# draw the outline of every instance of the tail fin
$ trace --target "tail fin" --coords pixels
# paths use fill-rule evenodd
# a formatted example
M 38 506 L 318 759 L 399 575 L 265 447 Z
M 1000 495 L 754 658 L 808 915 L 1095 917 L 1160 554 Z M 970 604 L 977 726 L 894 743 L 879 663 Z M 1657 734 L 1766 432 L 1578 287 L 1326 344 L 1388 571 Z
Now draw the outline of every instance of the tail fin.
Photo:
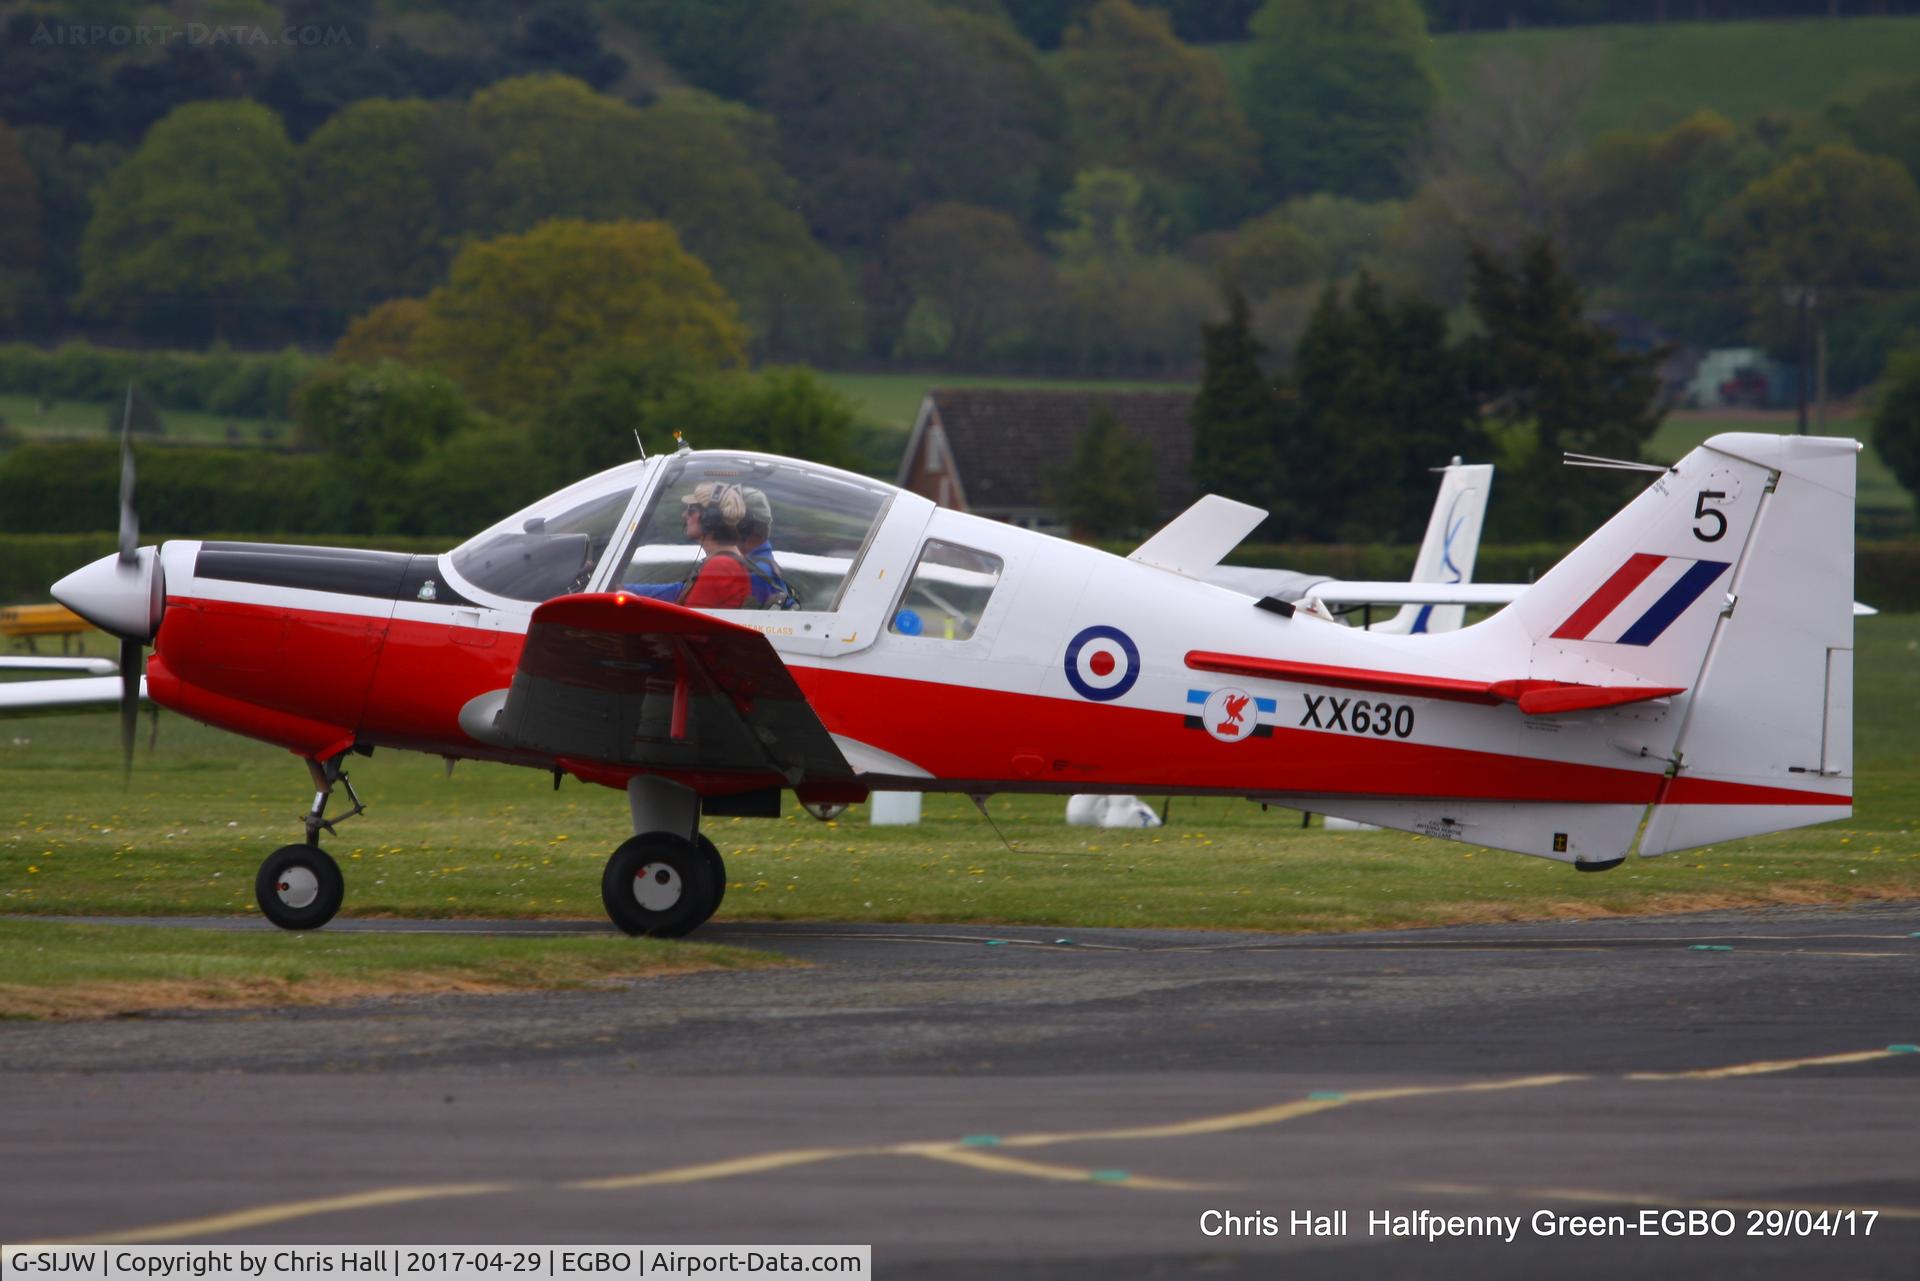
M 1638 740 L 1614 739 L 1616 747 L 1671 761 L 1640 841 L 1640 853 L 1648 855 L 1840 818 L 1851 814 L 1853 510 L 1857 441 L 1738 433 L 1715 436 L 1683 459 L 1487 626 L 1523 629 L 1530 641 L 1530 677 L 1593 684 L 1634 683 L 1684 688 L 1666 715 L 1648 719 Z
M 1442 480 L 1410 582 L 1419 583 L 1458 584 L 1471 582 L 1493 473 L 1491 464 L 1465 465 L 1457 458 L 1442 471 Z M 1396 634 L 1456 631 L 1464 622 L 1464 605 L 1405 605 L 1392 617 L 1369 628 L 1374 632 Z

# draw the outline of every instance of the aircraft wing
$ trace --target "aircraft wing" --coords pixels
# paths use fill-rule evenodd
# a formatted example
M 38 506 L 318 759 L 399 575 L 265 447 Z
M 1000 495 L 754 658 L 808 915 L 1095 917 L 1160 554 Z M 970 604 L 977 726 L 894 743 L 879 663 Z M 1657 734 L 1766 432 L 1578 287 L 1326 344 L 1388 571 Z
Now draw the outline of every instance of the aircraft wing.
M 1350 580 L 1328 580 L 1314 587 L 1310 593 L 1329 605 L 1388 604 L 1415 604 L 1505 605 L 1516 599 L 1526 588 L 1526 584 L 1381 582 Z
M 1512 602 L 1525 588 L 1525 584 L 1491 584 L 1342 580 L 1288 570 L 1230 566 L 1219 566 L 1205 574 L 1206 581 L 1246 595 L 1296 601 L 1311 595 L 1330 605 L 1366 604 L 1389 605 L 1459 604 L 1468 605 L 1503 605 Z
M 678 606 L 622 592 L 557 597 L 536 609 L 518 669 L 502 703 L 477 709 L 488 722 L 477 726 L 471 713 L 461 720 L 478 738 L 577 761 L 669 771 L 776 773 L 788 782 L 851 779 L 854 773 L 766 636 L 755 630 Z
M 25 681 L 0 682 L 0 717 L 42 712 L 56 712 L 111 708 L 120 704 L 122 679 L 114 675 Z M 143 703 L 148 700 L 145 677 L 140 682 L 139 696 Z
M 118 671 L 118 666 L 113 660 L 104 658 L 66 658 L 27 656 L 0 657 L 0 672 L 11 671 L 42 671 L 84 673 L 91 675 L 110 675 Z

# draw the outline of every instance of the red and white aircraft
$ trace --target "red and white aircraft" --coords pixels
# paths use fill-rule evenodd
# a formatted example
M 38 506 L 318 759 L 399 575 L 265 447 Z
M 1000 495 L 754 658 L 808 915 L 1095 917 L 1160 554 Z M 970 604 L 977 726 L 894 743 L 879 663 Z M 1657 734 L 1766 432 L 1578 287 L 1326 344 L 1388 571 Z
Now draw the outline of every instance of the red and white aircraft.
M 439 557 L 197 540 L 123 549 L 57 583 L 55 597 L 109 632 L 154 646 L 145 681 L 153 702 L 207 723 L 284 746 L 307 761 L 316 789 L 303 840 L 267 857 L 255 884 L 263 912 L 289 929 L 323 925 L 342 903 L 342 873 L 318 843 L 331 796 L 352 753 L 387 747 L 551 769 L 627 792 L 634 834 L 607 861 L 601 889 L 611 919 L 630 934 L 684 935 L 719 907 L 727 877 L 702 815 L 776 815 L 785 789 L 811 804 L 859 800 L 871 790 L 1234 795 L 1603 869 L 1642 856 L 1847 816 L 1851 806 L 1852 586 L 1855 441 L 1729 433 L 1691 452 L 1510 606 L 1480 624 L 1436 635 L 1386 635 L 1346 628 L 1202 581 L 1265 514 L 1209 495 L 1126 558 L 946 509 L 879 481 L 790 459 L 742 452 L 687 451 L 623 465 L 562 490 Z M 779 564 L 799 600 L 788 610 L 691 610 L 642 593 L 685 577 L 697 551 L 683 542 L 683 501 L 708 481 L 757 490 L 767 498 Z

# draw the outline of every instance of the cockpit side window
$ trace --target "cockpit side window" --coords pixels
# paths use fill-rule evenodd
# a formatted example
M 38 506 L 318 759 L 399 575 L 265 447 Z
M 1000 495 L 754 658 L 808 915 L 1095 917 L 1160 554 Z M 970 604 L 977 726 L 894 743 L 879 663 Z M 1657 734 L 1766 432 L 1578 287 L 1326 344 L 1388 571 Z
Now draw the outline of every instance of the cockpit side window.
M 452 564 L 459 574 L 479 589 L 510 599 L 537 603 L 585 588 L 595 567 L 610 545 L 616 526 L 632 498 L 635 486 L 625 485 L 588 496 L 552 512 L 542 513 L 536 508 L 517 522 L 484 533 L 452 552 Z
M 626 551 L 615 584 L 622 589 L 663 600 L 716 608 L 833 611 L 891 499 L 891 489 L 781 460 L 700 453 L 675 462 L 663 478 Z M 705 562 L 713 557 L 726 560 L 725 577 L 745 580 L 745 594 L 722 598 L 707 591 Z
M 970 639 L 978 627 L 1005 565 L 999 556 L 939 540 L 927 540 L 902 599 L 889 624 L 889 631 L 899 635 L 962 641 Z

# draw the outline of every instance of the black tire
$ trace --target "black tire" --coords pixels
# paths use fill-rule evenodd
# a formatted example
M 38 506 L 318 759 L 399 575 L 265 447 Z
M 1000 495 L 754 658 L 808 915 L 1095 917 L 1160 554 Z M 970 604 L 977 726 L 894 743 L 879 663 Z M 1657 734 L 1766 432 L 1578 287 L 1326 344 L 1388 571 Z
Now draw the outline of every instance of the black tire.
M 655 832 L 636 836 L 623 843 L 609 859 L 603 874 L 603 903 L 613 924 L 631 936 L 683 937 L 712 915 L 720 896 L 709 860 L 693 841 L 666 833 Z
M 708 913 L 709 918 L 718 910 L 724 900 L 727 887 L 727 871 L 723 858 L 714 843 L 703 834 L 696 834 L 695 845 L 708 862 L 715 886 L 712 909 Z
M 316 846 L 297 844 L 281 847 L 263 860 L 256 877 L 256 899 L 264 915 L 274 924 L 289 931 L 321 928 L 336 915 L 344 898 L 344 878 L 336 862 L 325 851 Z

